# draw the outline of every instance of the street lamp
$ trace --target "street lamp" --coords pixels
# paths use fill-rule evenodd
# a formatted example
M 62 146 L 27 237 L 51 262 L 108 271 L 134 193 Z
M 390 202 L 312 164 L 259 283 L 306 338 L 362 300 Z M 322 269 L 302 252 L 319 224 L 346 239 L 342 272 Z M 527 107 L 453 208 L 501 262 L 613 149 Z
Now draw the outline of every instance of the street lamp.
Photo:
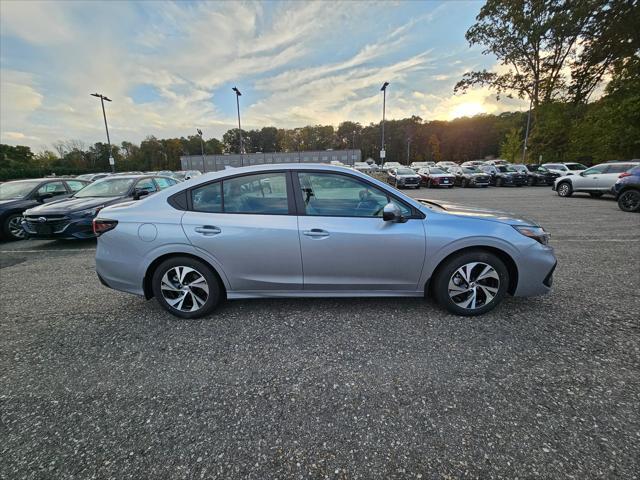
M 385 127 L 386 102 L 386 90 L 390 83 L 385 81 L 382 86 L 380 90 L 383 91 L 383 113 L 381 129 L 381 146 L 380 155 L 381 169 L 386 156 L 384 131 Z
M 115 173 L 115 162 L 112 153 L 108 128 L 105 110 L 104 103 L 105 100 L 111 102 L 112 100 L 101 94 L 95 93 L 90 95 L 100 99 L 102 108 L 104 121 L 106 132 L 108 145 L 109 157 L 109 163 L 111 167 L 111 171 Z
M 243 140 L 242 136 L 240 116 L 239 101 L 239 96 L 241 96 L 242 95 L 238 88 L 234 86 L 232 89 L 235 93 L 236 94 L 237 108 L 238 121 L 239 139 L 239 152 L 241 156 L 241 163 L 243 166 L 243 159 L 242 154 L 244 153 L 243 144 Z
M 204 149 L 203 134 L 202 130 L 198 128 L 197 131 L 201 141 L 201 152 L 203 163 L 203 169 L 205 168 L 204 166 L 205 158 Z

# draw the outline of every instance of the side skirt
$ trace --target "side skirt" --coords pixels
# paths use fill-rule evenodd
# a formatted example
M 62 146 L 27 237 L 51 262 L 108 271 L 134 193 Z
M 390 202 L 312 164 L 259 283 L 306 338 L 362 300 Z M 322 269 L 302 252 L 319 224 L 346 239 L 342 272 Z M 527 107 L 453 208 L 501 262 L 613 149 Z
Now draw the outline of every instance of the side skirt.
M 375 290 L 341 291 L 315 291 L 293 290 L 289 291 L 283 290 L 265 290 L 259 291 L 227 291 L 227 299 L 269 298 L 333 298 L 368 297 L 424 297 L 424 291 L 403 291 L 391 290 L 379 291 Z

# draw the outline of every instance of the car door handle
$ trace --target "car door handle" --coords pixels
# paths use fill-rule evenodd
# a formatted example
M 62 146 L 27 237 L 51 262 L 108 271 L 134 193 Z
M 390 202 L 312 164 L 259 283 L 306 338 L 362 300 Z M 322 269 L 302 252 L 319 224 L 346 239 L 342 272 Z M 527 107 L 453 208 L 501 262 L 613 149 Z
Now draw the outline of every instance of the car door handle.
M 195 232 L 200 233 L 206 236 L 210 236 L 220 234 L 222 230 L 218 227 L 209 225 L 204 225 L 204 226 L 194 228 Z
M 330 235 L 327 231 L 320 229 L 315 229 L 314 227 L 314 229 L 303 231 L 303 234 L 306 236 L 316 238 L 327 237 Z

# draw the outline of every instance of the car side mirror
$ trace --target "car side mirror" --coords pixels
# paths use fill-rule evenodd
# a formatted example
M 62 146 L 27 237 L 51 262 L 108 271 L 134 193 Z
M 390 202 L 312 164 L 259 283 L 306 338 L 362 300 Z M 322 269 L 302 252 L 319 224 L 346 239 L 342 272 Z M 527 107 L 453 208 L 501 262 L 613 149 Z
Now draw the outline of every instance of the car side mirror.
M 44 194 L 39 194 L 37 197 L 37 201 L 41 203 L 53 197 L 53 194 L 51 193 L 42 193 Z
M 133 194 L 133 198 L 134 200 L 138 200 L 142 197 L 148 195 L 150 192 L 147 190 L 140 189 L 136 189 Z
M 394 202 L 389 202 L 383 209 L 383 221 L 389 221 L 397 223 L 401 223 L 407 220 L 403 216 L 400 208 Z

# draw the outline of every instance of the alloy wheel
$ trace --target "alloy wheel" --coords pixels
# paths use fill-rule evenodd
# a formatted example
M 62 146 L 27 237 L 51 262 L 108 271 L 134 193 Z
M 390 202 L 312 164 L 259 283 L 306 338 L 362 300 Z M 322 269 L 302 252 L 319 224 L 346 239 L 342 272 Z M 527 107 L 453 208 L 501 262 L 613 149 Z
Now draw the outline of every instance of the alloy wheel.
M 633 190 L 629 190 L 622 193 L 618 200 L 619 205 L 622 210 L 628 212 L 632 212 L 640 210 L 640 192 Z
M 8 225 L 8 229 L 11 236 L 17 239 L 21 239 L 25 238 L 26 234 L 21 224 L 23 220 L 23 216 L 16 216 L 9 219 Z
M 163 296 L 168 305 L 177 310 L 184 312 L 194 312 L 202 308 L 209 298 L 209 286 L 206 279 L 202 273 L 191 267 L 185 266 L 176 266 L 171 268 L 163 275 L 160 287 Z
M 562 183 L 558 188 L 558 192 L 559 196 L 564 197 L 568 196 L 570 192 L 570 188 L 569 184 L 565 183 Z
M 459 267 L 452 275 L 449 280 L 448 287 L 448 293 L 451 301 L 459 307 L 464 309 L 473 310 L 487 305 L 491 303 L 498 292 L 500 287 L 500 279 L 498 273 L 491 265 L 481 262 L 472 262 Z

